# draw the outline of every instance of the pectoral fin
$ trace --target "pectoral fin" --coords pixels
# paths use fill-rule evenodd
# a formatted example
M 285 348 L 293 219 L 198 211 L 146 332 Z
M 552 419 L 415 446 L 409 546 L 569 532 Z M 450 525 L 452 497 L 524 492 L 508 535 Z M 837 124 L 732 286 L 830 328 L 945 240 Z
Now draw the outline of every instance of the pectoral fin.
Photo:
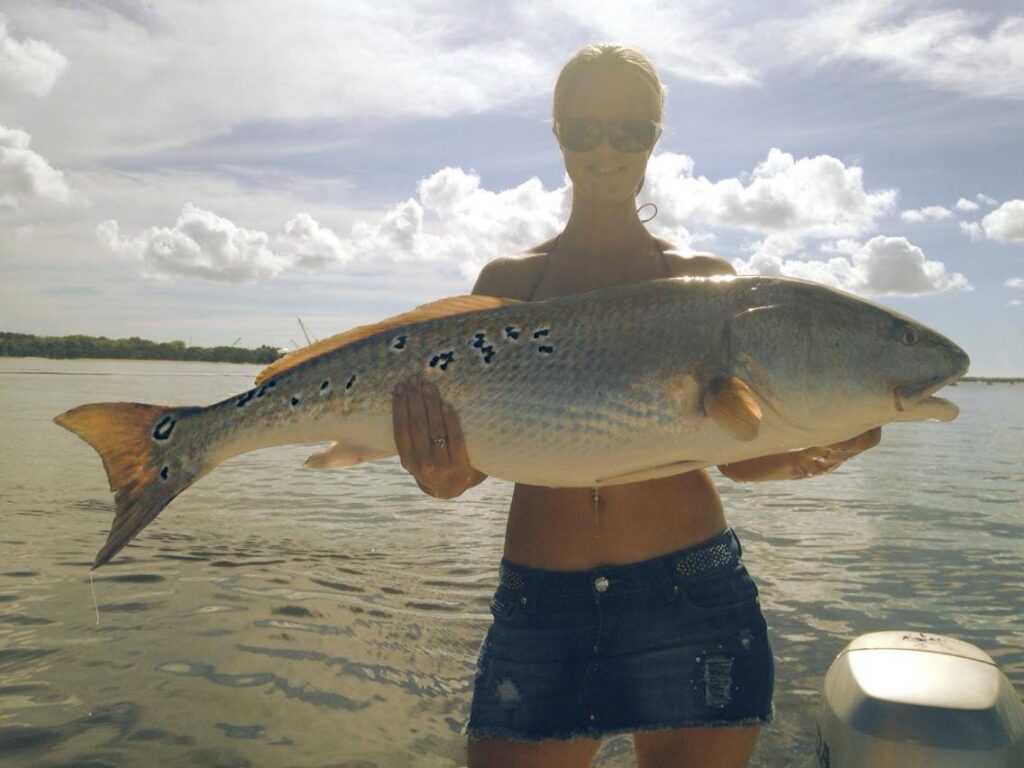
M 762 412 L 750 388 L 741 380 L 735 377 L 726 378 L 720 377 L 712 380 L 703 398 L 704 409 L 707 416 L 711 418 L 723 429 L 737 439 L 746 442 L 752 441 L 757 437 L 762 419 Z
M 324 469 L 345 467 L 388 457 L 393 454 L 389 452 L 337 442 L 326 450 L 312 454 L 304 463 L 305 467 L 313 469 Z

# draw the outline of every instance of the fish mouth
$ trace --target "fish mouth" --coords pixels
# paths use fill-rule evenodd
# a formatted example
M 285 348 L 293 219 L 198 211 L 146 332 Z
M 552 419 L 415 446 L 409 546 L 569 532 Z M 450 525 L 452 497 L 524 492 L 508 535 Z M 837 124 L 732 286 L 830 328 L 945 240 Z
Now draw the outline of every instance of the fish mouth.
M 926 418 L 930 418 L 943 421 L 950 421 L 956 418 L 960 409 L 952 402 L 943 398 L 932 396 L 934 392 L 952 383 L 962 375 L 961 372 L 951 376 L 936 376 L 922 382 L 916 382 L 901 385 L 895 388 L 893 393 L 896 410 L 900 412 L 911 410 L 916 412 L 926 408 Z
M 912 408 L 916 413 L 922 408 L 926 409 L 924 417 L 946 421 L 955 419 L 960 409 L 953 403 L 943 398 L 933 397 L 933 393 L 954 382 L 966 373 L 969 368 L 970 360 L 967 354 L 961 349 L 954 347 L 952 359 L 953 371 L 945 375 L 939 374 L 924 381 L 907 383 L 895 387 L 893 394 L 896 410 L 902 413 Z

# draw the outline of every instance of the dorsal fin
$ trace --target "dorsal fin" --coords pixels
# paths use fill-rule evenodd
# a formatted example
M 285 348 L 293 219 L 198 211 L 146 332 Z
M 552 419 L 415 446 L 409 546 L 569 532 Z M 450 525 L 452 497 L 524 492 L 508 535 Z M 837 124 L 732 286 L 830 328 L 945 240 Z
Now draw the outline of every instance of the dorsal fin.
M 517 300 L 478 295 L 463 295 L 442 299 L 422 305 L 412 310 L 375 323 L 357 327 L 348 331 L 325 338 L 283 356 L 260 372 L 254 382 L 258 385 L 270 377 L 297 366 L 309 360 L 389 329 L 437 318 L 456 315 L 474 311 L 492 309 L 522 303 Z

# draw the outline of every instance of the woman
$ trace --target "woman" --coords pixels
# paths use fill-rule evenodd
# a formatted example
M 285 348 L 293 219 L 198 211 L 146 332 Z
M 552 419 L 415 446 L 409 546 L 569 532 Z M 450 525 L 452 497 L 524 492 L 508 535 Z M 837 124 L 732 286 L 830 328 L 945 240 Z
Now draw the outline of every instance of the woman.
M 773 666 L 755 587 L 739 559 L 740 549 L 708 472 L 700 470 L 670 477 L 592 490 L 515 485 L 509 514 L 500 583 L 491 607 L 495 618 L 481 649 L 469 727 L 469 766 L 586 766 L 597 752 L 604 734 L 632 731 L 639 766 L 745 766 L 751 756 L 761 724 L 770 720 Z M 651 236 L 638 218 L 635 200 L 660 129 L 665 92 L 649 61 L 637 52 L 620 46 L 588 46 L 567 62 L 555 86 L 553 126 L 573 188 L 571 215 L 561 234 L 517 257 L 495 259 L 482 269 L 473 293 L 535 301 L 632 282 L 675 276 L 734 274 L 730 264 L 716 257 L 677 254 L 670 243 Z M 393 429 L 403 464 L 424 492 L 450 500 L 485 479 L 471 465 L 456 415 L 431 386 L 412 381 L 395 389 Z M 719 468 L 732 480 L 800 478 L 825 472 L 879 440 L 877 430 L 841 445 L 751 460 Z

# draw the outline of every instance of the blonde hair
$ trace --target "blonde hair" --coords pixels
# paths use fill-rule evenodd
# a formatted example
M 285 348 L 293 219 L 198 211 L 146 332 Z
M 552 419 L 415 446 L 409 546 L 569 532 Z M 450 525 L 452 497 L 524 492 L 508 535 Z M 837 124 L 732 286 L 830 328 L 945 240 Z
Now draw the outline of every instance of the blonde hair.
M 560 73 L 555 86 L 553 100 L 553 119 L 558 120 L 567 102 L 586 75 L 601 71 L 619 71 L 637 78 L 641 85 L 648 90 L 654 107 L 656 122 L 661 123 L 666 91 L 650 61 L 640 52 L 630 47 L 612 44 L 587 45 L 578 51 L 564 66 Z

